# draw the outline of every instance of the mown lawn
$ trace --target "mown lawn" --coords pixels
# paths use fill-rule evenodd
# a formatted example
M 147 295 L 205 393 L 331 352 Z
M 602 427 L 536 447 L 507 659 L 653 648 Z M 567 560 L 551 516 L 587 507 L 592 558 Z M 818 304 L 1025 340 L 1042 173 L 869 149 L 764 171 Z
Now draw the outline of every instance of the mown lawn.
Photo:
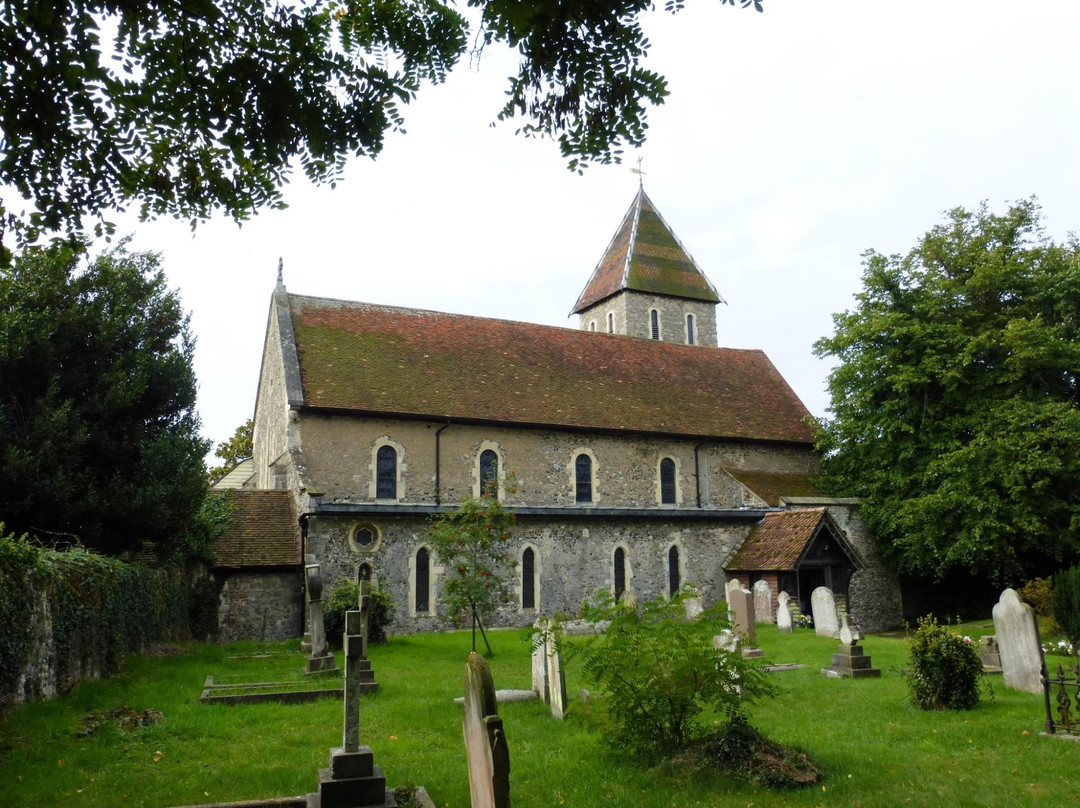
M 595 694 L 587 705 L 576 695 L 583 685 L 571 664 L 567 674 L 571 703 L 567 721 L 555 722 L 538 701 L 501 706 L 511 751 L 514 806 L 644 807 L 693 806 L 1050 806 L 1075 804 L 1080 791 L 1080 743 L 1040 736 L 1044 718 L 1041 697 L 1003 689 L 999 676 L 990 681 L 992 697 L 969 713 L 924 713 L 908 704 L 902 671 L 906 656 L 905 638 L 870 636 L 863 645 L 883 672 L 881 680 L 835 681 L 820 676 L 837 643 L 804 630 L 786 636 L 769 627 L 759 629 L 759 644 L 772 662 L 803 662 L 809 668 L 774 674 L 777 696 L 752 708 L 752 723 L 774 739 L 808 750 L 825 770 L 823 784 L 800 792 L 773 792 L 715 774 L 640 763 L 608 749 L 601 740 L 602 702 Z M 130 658 L 123 674 L 104 682 L 85 682 L 62 700 L 29 705 L 0 723 L 0 806 L 167 806 L 301 794 L 315 790 L 318 767 L 325 767 L 329 748 L 341 743 L 341 704 L 332 698 L 309 704 L 201 705 L 198 698 L 208 673 L 219 682 L 268 682 L 297 678 L 303 662 L 296 643 L 269 646 L 193 644 L 174 656 Z M 439 806 L 469 806 L 460 707 L 452 701 L 460 692 L 467 633 L 393 637 L 389 645 L 370 649 L 381 692 L 362 703 L 362 734 L 392 785 L 424 784 Z M 493 632 L 493 675 L 498 688 L 530 687 L 529 647 L 517 632 Z M 84 717 L 123 707 L 161 710 L 165 721 L 128 732 L 107 724 L 87 733 Z M 974 638 L 994 630 L 988 621 L 963 628 Z

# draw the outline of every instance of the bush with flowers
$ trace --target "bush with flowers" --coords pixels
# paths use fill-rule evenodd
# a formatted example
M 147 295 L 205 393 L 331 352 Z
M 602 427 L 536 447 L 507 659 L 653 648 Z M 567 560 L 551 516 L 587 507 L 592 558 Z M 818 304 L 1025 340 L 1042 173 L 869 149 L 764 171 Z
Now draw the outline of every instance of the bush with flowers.
M 984 685 L 982 678 L 983 665 L 979 657 L 976 643 L 969 637 L 948 626 L 939 624 L 932 615 L 918 619 L 918 628 L 910 640 L 909 659 L 907 678 L 911 701 L 923 710 L 944 709 L 962 710 L 973 709 L 979 703 Z

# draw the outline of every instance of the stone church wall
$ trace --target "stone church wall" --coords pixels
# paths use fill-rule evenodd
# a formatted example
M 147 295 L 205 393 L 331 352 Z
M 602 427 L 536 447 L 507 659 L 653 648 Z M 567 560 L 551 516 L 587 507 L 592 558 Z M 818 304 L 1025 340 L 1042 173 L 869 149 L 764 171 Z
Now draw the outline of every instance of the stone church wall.
M 714 347 L 718 345 L 715 303 L 699 301 L 628 291 L 613 296 L 580 314 L 580 330 L 608 333 L 608 313 L 613 315 L 614 333 L 645 339 L 652 339 L 650 310 L 657 309 L 661 341 L 677 344 L 687 344 L 686 319 L 688 314 L 692 314 L 694 319 L 694 344 Z
M 222 642 L 249 641 L 277 641 L 300 636 L 303 632 L 302 624 L 304 604 L 302 579 L 299 570 L 249 570 L 224 573 L 219 598 L 217 640 Z
M 530 624 L 539 614 L 551 615 L 558 612 L 576 617 L 583 601 L 594 596 L 599 589 L 612 589 L 614 548 L 622 546 L 627 558 L 627 592 L 640 601 L 669 594 L 668 552 L 673 545 L 678 548 L 680 582 L 697 584 L 707 607 L 723 597 L 726 578 L 721 565 L 734 546 L 745 538 L 751 526 L 749 522 L 708 522 L 688 524 L 654 519 L 547 519 L 528 517 L 520 519 L 510 543 L 511 554 L 519 559 L 526 545 L 535 552 L 537 606 L 530 610 L 520 608 L 520 566 L 515 572 L 516 602 L 501 611 L 495 625 L 513 626 Z M 328 592 L 338 578 L 356 579 L 360 564 L 368 564 L 379 587 L 389 591 L 396 602 L 397 620 L 391 632 L 406 633 L 446 628 L 434 613 L 442 575 L 427 537 L 427 521 L 421 517 L 353 518 L 338 516 L 321 516 L 309 518 L 307 549 L 319 557 Z M 418 615 L 414 609 L 416 552 L 423 546 L 431 553 L 431 613 Z M 349 540 L 357 525 L 375 527 L 379 538 L 366 549 Z

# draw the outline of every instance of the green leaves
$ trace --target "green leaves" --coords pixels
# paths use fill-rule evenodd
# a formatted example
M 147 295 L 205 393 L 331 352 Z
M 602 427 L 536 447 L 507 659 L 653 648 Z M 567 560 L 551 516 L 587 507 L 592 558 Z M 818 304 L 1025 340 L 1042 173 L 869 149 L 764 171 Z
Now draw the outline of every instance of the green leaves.
M 835 334 L 816 343 L 816 355 L 841 361 L 829 378 L 832 418 L 822 425 L 819 444 L 825 452 L 825 485 L 833 492 L 862 497 L 870 525 L 891 550 L 901 572 L 939 577 L 959 568 L 1004 585 L 1048 572 L 1080 549 L 1080 247 L 1054 244 L 1043 236 L 1036 202 L 1024 201 L 998 216 L 982 206 L 976 211 L 954 210 L 905 257 L 865 254 L 864 287 L 853 310 L 834 316 Z
M 968 637 L 962 636 L 957 630 L 938 624 L 933 615 L 918 620 L 918 628 L 910 641 L 909 654 L 909 667 L 906 673 L 912 703 L 924 710 L 973 710 L 981 700 L 981 687 L 988 687 L 983 680 L 983 667 L 975 643 Z

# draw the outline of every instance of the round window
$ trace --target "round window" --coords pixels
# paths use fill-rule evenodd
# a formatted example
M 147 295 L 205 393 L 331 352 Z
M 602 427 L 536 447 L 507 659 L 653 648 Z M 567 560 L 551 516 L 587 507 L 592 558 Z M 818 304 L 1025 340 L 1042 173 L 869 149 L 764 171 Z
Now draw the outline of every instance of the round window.
M 374 552 L 378 548 L 381 536 L 378 527 L 372 524 L 357 524 L 350 529 L 349 540 L 350 547 L 353 551 L 368 553 Z

